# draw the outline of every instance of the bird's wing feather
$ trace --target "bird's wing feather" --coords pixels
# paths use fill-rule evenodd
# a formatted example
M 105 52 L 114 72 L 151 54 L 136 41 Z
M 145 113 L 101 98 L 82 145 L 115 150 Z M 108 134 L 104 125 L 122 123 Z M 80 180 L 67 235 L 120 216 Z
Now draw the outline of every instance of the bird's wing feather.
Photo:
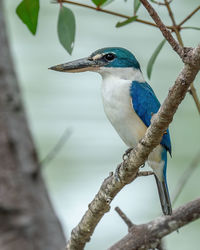
M 157 113 L 160 107 L 160 104 L 154 92 L 148 83 L 144 82 L 145 83 L 136 82 L 138 81 L 133 81 L 130 89 L 130 93 L 132 100 L 132 104 L 134 109 L 137 114 L 147 127 L 149 127 L 151 122 L 151 118 L 154 113 Z M 161 143 L 169 152 L 171 155 L 171 146 L 169 130 L 166 131 L 168 132 L 164 134 Z

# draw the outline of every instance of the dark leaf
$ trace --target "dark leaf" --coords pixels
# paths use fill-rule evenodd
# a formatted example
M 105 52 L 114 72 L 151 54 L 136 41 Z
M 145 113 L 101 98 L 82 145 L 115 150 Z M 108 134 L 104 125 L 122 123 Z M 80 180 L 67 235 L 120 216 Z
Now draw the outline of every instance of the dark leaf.
M 108 1 L 109 0 L 92 0 L 93 3 L 98 7 L 102 6 L 102 5 Z
M 115 0 L 107 0 L 103 5 L 103 6 L 107 6 L 108 5 Z
M 120 27 L 128 24 L 135 21 L 137 18 L 137 16 L 134 16 L 122 22 L 118 22 L 116 25 L 116 27 Z
M 134 14 L 136 14 L 141 4 L 140 0 L 134 0 Z
M 60 42 L 67 51 L 70 55 L 71 54 L 73 49 L 75 36 L 75 18 L 73 12 L 68 8 L 62 6 L 60 9 L 57 28 L 59 40 Z
M 157 47 L 151 57 L 148 63 L 147 68 L 147 74 L 149 79 L 150 79 L 152 71 L 153 66 L 157 57 L 160 52 L 166 41 L 165 38 Z
M 16 12 L 19 17 L 25 25 L 26 25 L 33 35 L 35 35 L 37 28 L 38 19 L 39 7 L 39 0 L 23 0 L 18 6 L 16 10 Z

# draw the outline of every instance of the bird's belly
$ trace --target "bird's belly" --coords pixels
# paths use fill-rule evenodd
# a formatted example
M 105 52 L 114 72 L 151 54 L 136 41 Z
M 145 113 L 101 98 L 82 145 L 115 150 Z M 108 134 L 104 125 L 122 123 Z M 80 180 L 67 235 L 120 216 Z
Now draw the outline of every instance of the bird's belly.
M 144 135 L 146 131 L 147 127 L 145 125 L 139 117 L 135 112 L 133 108 L 131 99 L 130 94 L 130 85 L 132 81 L 126 80 L 121 79 L 114 76 L 109 77 L 104 79 L 102 85 L 102 96 L 104 108 L 106 114 L 111 123 L 122 139 L 128 147 L 134 147 L 138 142 Z
M 127 103 L 127 99 L 125 102 L 119 101 L 110 103 L 104 101 L 104 109 L 107 116 L 113 126 L 118 133 L 121 138 L 128 147 L 134 147 L 144 135 L 146 131 L 147 127 L 145 125 L 135 112 L 132 107 L 131 104 L 131 100 L 130 97 Z
M 102 90 L 102 96 L 104 108 L 106 114 L 111 123 L 122 139 L 128 147 L 135 147 L 139 141 L 144 135 L 146 131 L 147 127 L 146 126 L 134 110 L 131 99 L 130 94 L 130 87 L 131 81 L 119 79 L 119 78 L 113 76 L 103 79 Z M 161 156 L 162 155 L 163 147 L 159 144 L 150 154 L 148 158 L 148 162 L 149 164 L 155 172 L 159 179 L 162 180 L 163 176 L 163 171 L 164 163 Z

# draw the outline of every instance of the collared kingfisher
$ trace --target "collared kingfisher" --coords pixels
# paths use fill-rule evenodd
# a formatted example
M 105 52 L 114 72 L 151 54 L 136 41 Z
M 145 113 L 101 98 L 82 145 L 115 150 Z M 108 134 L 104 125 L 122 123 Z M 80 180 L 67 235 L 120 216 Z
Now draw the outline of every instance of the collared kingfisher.
M 149 84 L 144 79 L 139 63 L 133 54 L 124 48 L 116 47 L 109 47 L 100 49 L 94 52 L 88 57 L 70 62 L 51 67 L 50 69 L 63 72 L 78 72 L 91 71 L 99 73 L 102 77 L 102 84 L 101 91 L 104 109 L 107 117 L 121 138 L 127 146 L 131 148 L 135 147 L 144 135 L 151 122 L 152 115 L 158 112 L 160 104 L 154 92 Z M 150 154 L 147 161 L 149 166 L 153 169 L 155 176 L 162 209 L 165 215 L 172 215 L 172 209 L 167 184 L 166 174 L 167 164 L 167 151 L 171 154 L 171 146 L 169 130 L 167 130 L 164 134 L 160 143 Z

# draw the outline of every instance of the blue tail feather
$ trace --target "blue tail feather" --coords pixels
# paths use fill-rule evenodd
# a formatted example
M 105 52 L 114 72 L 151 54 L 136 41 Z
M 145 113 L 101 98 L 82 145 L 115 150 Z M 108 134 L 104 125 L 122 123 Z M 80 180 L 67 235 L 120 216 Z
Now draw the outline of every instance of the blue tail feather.
M 166 149 L 163 149 L 162 158 L 163 161 L 165 162 L 163 170 L 163 179 L 161 180 L 160 181 L 156 175 L 155 176 L 155 177 L 157 185 L 159 196 L 163 213 L 166 215 L 171 215 L 172 213 L 172 208 L 169 193 L 167 183 L 166 173 L 167 163 L 167 153 Z

